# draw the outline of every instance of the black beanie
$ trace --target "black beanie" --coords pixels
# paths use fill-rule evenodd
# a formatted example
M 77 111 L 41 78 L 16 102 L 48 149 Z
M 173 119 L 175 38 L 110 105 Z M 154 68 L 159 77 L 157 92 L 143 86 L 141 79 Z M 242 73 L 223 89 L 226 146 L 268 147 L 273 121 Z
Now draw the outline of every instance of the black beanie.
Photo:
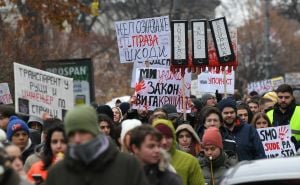
M 106 105 L 99 105 L 97 108 L 97 113 L 100 114 L 105 114 L 111 118 L 113 121 L 114 115 L 112 109 L 111 110 L 110 106 Z
M 234 109 L 236 112 L 237 107 L 236 106 L 236 101 L 231 97 L 227 97 L 229 98 L 224 99 L 219 102 L 217 106 L 221 112 L 222 112 L 225 107 L 230 107 Z
M 122 114 L 123 115 L 124 115 L 128 112 L 130 108 L 130 104 L 127 102 L 122 102 L 119 106 L 120 110 L 121 108 Z

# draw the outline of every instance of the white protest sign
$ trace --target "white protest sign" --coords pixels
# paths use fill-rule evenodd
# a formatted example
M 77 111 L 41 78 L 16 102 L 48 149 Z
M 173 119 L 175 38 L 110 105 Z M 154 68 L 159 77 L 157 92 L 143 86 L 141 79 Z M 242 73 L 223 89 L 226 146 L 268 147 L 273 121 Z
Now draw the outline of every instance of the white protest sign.
M 224 75 L 221 71 L 221 73 L 218 73 L 214 70 L 210 70 L 212 71 L 205 70 L 207 71 L 203 72 L 199 75 L 198 76 L 198 91 L 202 93 L 215 93 L 217 89 L 219 93 L 224 93 Z M 228 94 L 233 94 L 234 92 L 234 84 L 235 80 L 234 71 L 229 72 L 226 70 L 225 69 L 226 75 L 226 89 Z
M 132 72 L 131 84 L 131 88 L 135 88 L 136 74 L 136 69 L 139 68 L 151 67 L 154 68 L 170 68 L 170 60 L 168 59 L 160 59 L 162 60 L 158 59 L 160 60 L 147 61 L 145 62 L 142 61 L 134 62 Z
M 132 20 L 115 22 L 115 26 L 117 37 L 120 59 L 121 63 L 125 63 L 138 61 L 142 61 L 162 59 L 170 59 L 170 25 L 168 16 L 164 16 L 160 17 L 156 17 L 141 19 Z
M 41 117 L 44 112 L 49 113 L 51 117 L 56 117 L 62 119 L 67 110 L 74 106 L 73 93 L 73 79 L 61 76 L 48 72 L 16 63 L 14 63 L 15 92 L 15 100 L 16 112 L 23 114 L 29 115 L 33 115 Z
M 291 131 L 289 125 L 284 125 L 286 126 L 271 127 L 259 129 L 257 129 L 257 131 L 259 135 L 265 151 L 267 158 L 288 157 L 293 156 L 296 154 L 296 150 L 294 145 L 292 141 L 291 140 Z
M 249 83 L 247 88 L 248 90 L 248 94 L 253 91 L 259 92 L 257 93 L 260 94 L 260 95 L 267 92 L 272 91 L 278 87 L 280 85 L 284 83 L 284 81 L 283 77 L 278 77 L 270 79 L 269 79 L 253 82 Z
M 183 104 L 184 100 L 183 99 L 184 97 L 187 103 L 190 96 L 191 82 L 191 73 L 186 73 L 184 79 L 185 91 L 183 94 L 182 82 L 182 78 L 180 72 L 175 73 L 173 74 L 170 69 L 162 68 L 137 68 L 136 77 L 136 83 L 135 92 L 137 100 L 136 104 L 133 105 L 133 109 L 142 109 L 153 110 L 158 107 L 162 107 L 165 104 L 171 104 L 176 106 L 178 112 L 183 112 L 184 109 Z M 190 112 L 190 108 L 186 105 L 186 112 Z M 185 97 L 182 95 L 185 94 Z
M 4 104 L 11 104 L 13 103 L 9 88 L 8 83 L 0 83 L 0 102 Z

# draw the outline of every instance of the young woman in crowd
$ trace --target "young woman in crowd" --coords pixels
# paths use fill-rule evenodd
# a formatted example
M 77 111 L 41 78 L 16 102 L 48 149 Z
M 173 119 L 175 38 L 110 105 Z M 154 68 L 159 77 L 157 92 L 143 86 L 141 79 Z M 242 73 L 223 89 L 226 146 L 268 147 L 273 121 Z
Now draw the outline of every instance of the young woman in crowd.
M 255 129 L 264 128 L 271 127 L 271 123 L 269 119 L 265 113 L 263 112 L 259 112 L 255 114 L 251 123 L 253 127 L 257 128 Z
M 176 130 L 176 137 L 179 149 L 188 153 L 194 156 L 198 156 L 201 151 L 201 144 L 200 139 L 194 130 L 191 125 L 187 124 L 181 124 L 183 125 L 179 125 Z
M 121 122 L 123 118 L 121 109 L 118 107 L 114 107 L 112 108 L 113 114 L 113 120 L 116 125 L 119 125 Z
M 33 175 L 40 175 L 40 176 L 44 181 L 47 177 L 47 175 L 49 167 L 57 162 L 62 159 L 66 150 L 67 146 L 67 139 L 63 125 L 56 125 L 48 130 L 47 136 L 46 138 L 45 145 L 44 149 L 42 153 L 42 160 L 37 162 L 32 165 L 27 174 L 27 177 L 30 182 L 35 182 L 34 179 Z

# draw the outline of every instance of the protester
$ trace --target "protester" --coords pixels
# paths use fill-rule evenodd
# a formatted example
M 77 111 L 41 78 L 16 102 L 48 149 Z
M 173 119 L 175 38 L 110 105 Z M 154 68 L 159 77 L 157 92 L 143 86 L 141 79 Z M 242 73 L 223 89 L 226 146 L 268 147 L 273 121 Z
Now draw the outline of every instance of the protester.
M 27 177 L 30 182 L 32 183 L 36 182 L 33 175 L 40 175 L 40 176 L 44 182 L 47 177 L 48 169 L 60 160 L 62 160 L 67 146 L 66 143 L 66 136 L 65 131 L 63 125 L 57 125 L 49 129 L 47 135 L 44 149 L 41 155 L 41 160 L 33 164 L 27 173 Z
M 180 122 L 180 115 L 177 111 L 176 107 L 174 105 L 170 104 L 165 104 L 161 107 L 167 112 L 168 120 L 170 120 L 172 122 L 175 129 L 179 126 Z
M 153 125 L 156 129 L 162 133 L 163 137 L 161 143 L 162 148 L 166 150 L 171 156 L 171 164 L 175 169 L 178 175 L 182 178 L 183 182 L 184 185 L 204 185 L 204 180 L 201 168 L 196 158 L 191 155 L 176 149 L 176 137 L 175 130 L 173 124 L 170 120 L 160 119 L 156 119 L 153 123 Z
M 129 147 L 130 141 L 130 133 L 132 129 L 138 126 L 142 125 L 141 121 L 136 119 L 127 119 L 122 122 L 122 128 L 120 138 L 121 147 L 121 151 L 124 152 L 130 153 L 130 145 Z
M 1 167 L 0 184 L 3 185 L 29 185 L 29 183 L 27 181 L 20 177 L 18 173 L 12 168 L 10 158 L 8 154 L 6 152 L 3 147 L 0 147 L 0 169 Z
M 251 123 L 253 127 L 257 129 L 261 128 L 265 128 L 270 127 L 272 126 L 270 121 L 266 114 L 263 112 L 259 112 L 255 114 L 253 118 L 252 123 Z
M 233 158 L 237 158 L 237 145 L 234 139 L 230 134 L 228 130 L 224 127 L 222 115 L 218 108 L 209 106 L 206 106 L 202 111 L 202 116 L 203 122 L 201 127 L 199 128 L 198 133 L 201 141 L 203 136 L 203 135 L 206 129 L 212 127 L 218 128 L 220 132 L 222 137 L 223 149 L 227 154 L 229 157 Z
M 261 98 L 259 102 L 260 112 L 264 112 L 265 113 L 274 108 L 274 105 L 278 102 L 276 101 L 278 100 L 274 101 L 268 98 L 263 98 L 265 97 Z
M 22 159 L 23 163 L 25 162 L 28 156 L 34 152 L 34 147 L 31 140 L 29 136 L 29 129 L 26 123 L 22 120 L 16 116 L 11 116 L 7 127 L 7 134 L 8 140 L 14 144 L 19 147 L 22 152 Z
M 165 158 L 164 160 L 161 152 L 160 143 L 162 137 L 161 133 L 149 125 L 143 125 L 134 128 L 131 131 L 130 148 L 133 153 L 140 161 L 143 167 L 145 173 L 150 185 L 182 185 L 182 179 L 169 169 L 169 164 Z
M 192 155 L 196 157 L 198 156 L 202 149 L 201 148 L 201 144 L 199 136 L 198 136 L 194 130 L 191 125 L 187 124 L 182 124 L 178 126 L 176 130 L 176 138 L 178 143 L 179 149 Z
M 28 121 L 27 122 L 29 128 L 34 129 L 40 132 L 41 133 L 43 129 L 43 120 L 40 118 L 36 116 L 30 116 Z
M 203 94 L 201 97 L 202 102 L 203 106 L 216 106 L 217 103 L 216 98 L 216 97 L 210 94 L 206 93 L 207 94 Z
M 121 109 L 118 107 L 114 107 L 112 108 L 113 114 L 113 120 L 116 125 L 120 124 L 123 118 Z
M 259 112 L 259 102 L 258 104 L 259 98 L 256 98 L 252 97 L 247 103 L 247 104 L 249 107 L 253 115 L 258 112 Z
M 21 178 L 26 179 L 26 174 L 23 168 L 23 164 L 21 152 L 20 148 L 13 144 L 6 143 L 5 146 L 5 150 L 9 158 L 8 158 L 11 164 L 11 167 L 18 173 Z
M 263 146 L 261 142 L 258 134 L 255 128 L 248 124 L 246 124 L 240 121 L 237 116 L 236 109 L 236 103 L 231 97 L 224 99 L 219 102 L 218 105 L 219 110 L 222 112 L 222 116 L 225 128 L 228 130 L 229 134 L 233 136 L 237 144 L 237 152 L 239 161 L 248 160 L 259 159 L 266 158 L 266 157 Z
M 15 112 L 14 106 L 2 104 L 1 106 L 0 104 L 0 128 L 4 130 L 5 131 L 6 131 L 9 120 L 10 117 L 16 115 Z
M 106 114 L 109 118 L 113 120 L 114 118 L 114 114 L 110 106 L 106 105 L 99 105 L 96 110 L 98 114 Z
M 153 122 L 155 119 L 166 119 L 168 118 L 167 115 L 168 114 L 163 108 L 159 107 L 157 108 L 155 108 L 149 117 L 149 118 L 148 122 L 151 126 Z
M 290 125 L 291 130 L 293 139 L 292 140 L 297 146 L 300 142 L 300 106 L 297 106 L 293 94 L 293 90 L 291 86 L 287 84 L 282 84 L 276 89 L 276 93 L 278 98 L 278 102 L 274 105 L 274 109 L 271 110 L 267 112 L 267 115 L 272 125 L 273 126 Z
M 29 156 L 26 160 L 24 165 L 24 169 L 26 173 L 27 173 L 30 168 L 31 168 L 32 164 L 33 164 L 41 160 L 42 158 L 41 156 L 45 149 L 45 143 L 48 133 L 49 129 L 53 127 L 55 127 L 59 125 L 62 125 L 63 123 L 60 119 L 54 118 L 46 118 L 44 122 L 43 128 L 41 136 L 41 144 L 36 146 L 34 150 L 34 153 Z
M 100 183 L 107 185 L 147 185 L 147 181 L 139 163 L 135 157 L 124 153 L 120 153 L 114 144 L 98 130 L 98 124 L 97 115 L 93 107 L 86 105 L 79 105 L 68 111 L 65 117 L 65 127 L 68 138 L 68 149 L 63 160 L 62 160 L 51 168 L 49 172 L 46 181 L 46 185 L 60 185 L 64 184 L 81 185 L 95 185 Z
M 0 127 L 0 142 L 3 143 L 7 142 L 7 137 L 6 132 L 2 129 Z
M 112 121 L 106 114 L 98 114 L 98 123 L 100 132 L 101 132 L 105 135 L 110 137 L 114 140 L 115 140 L 114 125 L 113 119 Z
M 211 185 L 218 184 L 221 179 L 221 178 L 230 167 L 236 164 L 237 160 L 233 161 L 229 159 L 225 152 L 223 150 L 222 137 L 218 129 L 214 127 L 209 127 L 211 128 L 206 129 L 202 139 L 202 144 L 204 151 L 204 156 L 200 159 L 200 163 L 203 170 L 206 185 Z
M 252 120 L 253 116 L 253 114 L 249 107 L 246 103 L 241 103 L 237 105 L 237 116 L 245 123 L 250 124 Z

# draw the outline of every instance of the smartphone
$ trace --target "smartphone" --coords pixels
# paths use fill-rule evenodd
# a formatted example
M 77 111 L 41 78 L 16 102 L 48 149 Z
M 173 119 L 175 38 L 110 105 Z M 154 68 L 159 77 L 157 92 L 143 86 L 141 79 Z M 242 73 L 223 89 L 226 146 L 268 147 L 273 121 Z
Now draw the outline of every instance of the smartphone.
M 41 175 L 42 174 L 32 174 L 32 178 L 34 179 L 35 183 L 35 185 L 41 185 L 39 184 L 43 183 L 44 180 L 43 179 Z

